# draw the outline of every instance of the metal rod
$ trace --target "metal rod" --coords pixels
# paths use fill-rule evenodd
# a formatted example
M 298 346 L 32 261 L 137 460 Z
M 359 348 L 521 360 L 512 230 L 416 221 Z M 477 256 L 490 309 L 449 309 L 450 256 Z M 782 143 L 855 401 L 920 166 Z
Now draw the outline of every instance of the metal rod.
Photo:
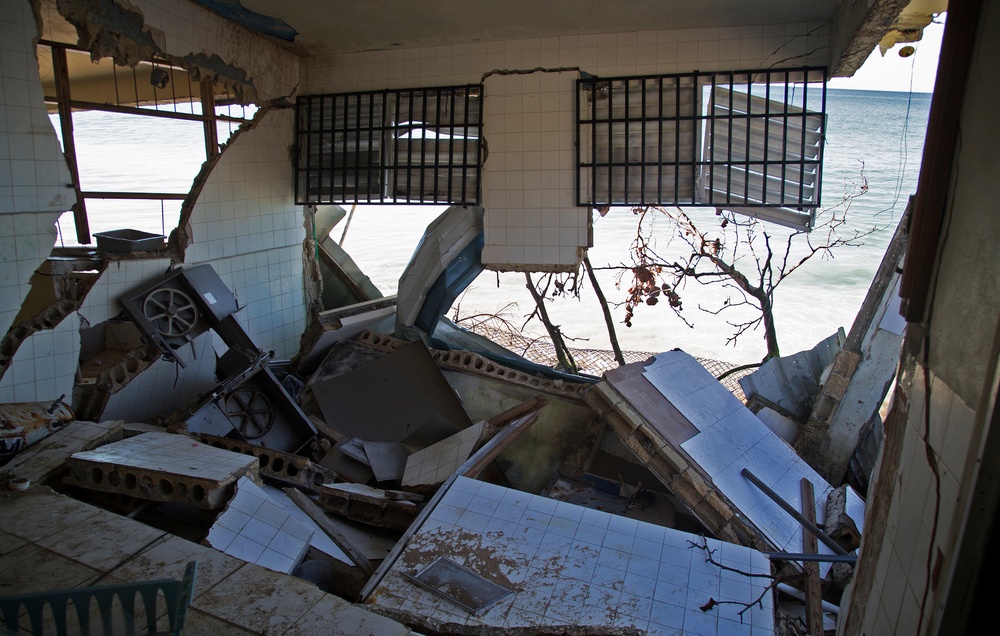
M 855 565 L 858 557 L 853 555 L 840 555 L 793 553 L 779 552 L 764 553 L 768 559 L 775 560 L 783 560 L 808 562 L 848 563 L 846 564 Z
M 184 200 L 189 196 L 188 193 L 163 193 L 107 191 L 81 191 L 81 197 L 93 199 L 112 199 L 135 200 Z
M 841 555 L 849 554 L 838 544 L 817 526 L 803 517 L 801 513 L 778 495 L 750 471 L 744 467 L 740 473 L 777 504 L 797 521 L 811 532 L 832 551 L 836 554 Z

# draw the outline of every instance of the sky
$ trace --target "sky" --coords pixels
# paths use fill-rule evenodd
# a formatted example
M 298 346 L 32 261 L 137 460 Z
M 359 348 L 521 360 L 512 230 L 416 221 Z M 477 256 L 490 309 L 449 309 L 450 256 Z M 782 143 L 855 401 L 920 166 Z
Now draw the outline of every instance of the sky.
M 898 53 L 905 44 L 897 44 L 883 57 L 877 47 L 852 78 L 834 78 L 830 80 L 829 87 L 839 89 L 876 90 L 909 92 L 911 79 L 913 92 L 932 92 L 933 88 L 944 25 L 944 15 L 942 14 L 926 27 L 921 41 L 912 44 L 916 50 L 915 54 L 907 58 L 900 57 Z

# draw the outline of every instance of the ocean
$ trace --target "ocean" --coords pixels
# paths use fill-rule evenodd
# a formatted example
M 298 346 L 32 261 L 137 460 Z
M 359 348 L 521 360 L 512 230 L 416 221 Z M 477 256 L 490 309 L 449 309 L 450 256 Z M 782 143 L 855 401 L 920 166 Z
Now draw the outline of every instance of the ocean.
M 841 247 L 827 256 L 817 255 L 782 282 L 775 292 L 774 311 L 779 344 L 784 355 L 809 348 L 841 327 L 848 332 L 910 195 L 915 192 L 931 94 L 829 89 L 827 135 L 823 165 L 822 209 L 834 208 L 838 216 L 849 205 L 840 235 L 871 232 L 855 247 Z M 655 352 L 680 348 L 694 355 L 740 364 L 759 361 L 765 353 L 762 329 L 749 331 L 731 343 L 732 324 L 755 316 L 735 308 L 712 314 L 726 303 L 738 301 L 732 289 L 691 283 L 681 290 L 685 321 L 675 316 L 665 304 L 638 307 L 630 328 L 623 325 L 626 281 L 619 288 L 614 271 L 598 271 L 599 283 L 612 308 L 618 340 L 624 350 Z M 73 114 L 84 190 L 119 190 L 130 180 L 151 191 L 185 192 L 203 160 L 199 123 L 157 120 L 156 138 L 170 142 L 156 145 L 156 151 L 145 151 L 120 134 L 111 134 L 113 123 L 105 113 L 82 112 Z M 343 245 L 383 294 L 395 294 L 398 279 L 426 225 L 445 208 L 430 206 L 358 206 Z M 458 301 L 459 315 L 499 314 L 519 329 L 534 308 L 521 273 L 484 272 Z M 576 348 L 610 349 L 603 313 L 584 274 L 580 298 L 558 298 L 547 304 L 550 316 Z M 127 227 L 155 232 L 169 232 L 177 218 L 180 202 L 89 202 L 92 232 Z M 594 244 L 589 253 L 594 268 L 628 263 L 628 250 L 636 231 L 636 218 L 628 208 L 613 208 L 605 217 L 594 215 Z M 660 223 L 656 232 L 658 249 L 665 254 L 679 253 L 668 224 Z M 713 210 L 691 208 L 686 210 L 700 229 L 718 225 Z M 791 231 L 769 223 L 766 228 L 773 245 L 783 245 Z M 65 215 L 59 224 L 65 245 L 74 244 L 72 220 Z M 807 246 L 806 236 L 795 237 L 791 255 L 801 255 Z M 543 329 L 536 319 L 522 328 L 525 335 L 542 335 Z M 845 195 L 858 192 L 864 181 L 868 191 L 845 202 Z M 753 262 L 738 263 L 748 273 L 756 270 Z M 814 232 L 807 240 L 822 243 L 821 232 Z M 332 233 L 339 241 L 343 228 L 337 226 Z M 125 157 L 111 166 L 106 157 Z

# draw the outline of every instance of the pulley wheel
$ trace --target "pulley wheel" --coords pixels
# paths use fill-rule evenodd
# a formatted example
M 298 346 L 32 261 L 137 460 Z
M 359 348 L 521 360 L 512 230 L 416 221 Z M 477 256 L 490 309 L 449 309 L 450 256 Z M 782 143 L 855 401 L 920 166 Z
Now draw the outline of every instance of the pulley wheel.
M 265 435 L 272 428 L 274 421 L 274 409 L 266 395 L 257 389 L 249 388 L 241 388 L 229 394 L 225 402 L 225 413 L 235 425 L 240 434 L 247 440 L 257 439 Z
M 150 321 L 157 332 L 166 337 L 177 337 L 185 335 L 193 330 L 197 324 L 199 317 L 198 309 L 191 298 L 184 292 L 174 288 L 165 287 L 152 291 L 145 299 L 143 305 L 143 312 L 146 318 Z

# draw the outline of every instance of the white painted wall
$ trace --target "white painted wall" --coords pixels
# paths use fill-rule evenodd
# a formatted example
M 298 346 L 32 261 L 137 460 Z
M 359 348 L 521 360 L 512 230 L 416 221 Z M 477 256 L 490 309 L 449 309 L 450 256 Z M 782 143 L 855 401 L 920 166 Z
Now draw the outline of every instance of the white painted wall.
M 606 77 L 703 71 L 735 70 L 826 63 L 829 29 L 816 23 L 766 26 L 653 31 L 519 40 L 305 58 L 302 63 L 300 95 L 479 83 L 491 70 L 577 67 L 591 74 Z M 591 212 L 576 205 L 575 126 L 576 71 L 488 77 L 484 89 L 484 134 L 490 151 L 483 172 L 483 202 L 486 209 L 484 264 L 496 270 L 563 270 L 575 268 L 589 242 Z

